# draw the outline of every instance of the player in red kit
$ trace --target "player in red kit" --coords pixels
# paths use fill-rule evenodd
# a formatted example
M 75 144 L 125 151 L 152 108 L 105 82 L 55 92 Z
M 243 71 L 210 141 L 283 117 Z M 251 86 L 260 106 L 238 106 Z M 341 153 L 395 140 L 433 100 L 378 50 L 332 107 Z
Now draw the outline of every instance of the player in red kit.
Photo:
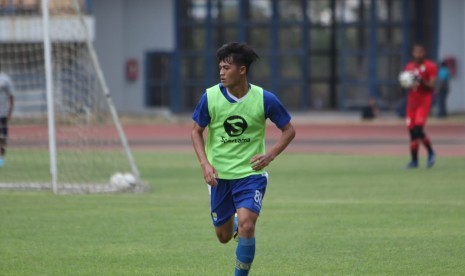
M 433 166 L 435 161 L 435 153 L 432 147 L 431 141 L 426 134 L 424 129 L 432 104 L 433 90 L 434 90 L 437 73 L 437 68 L 435 63 L 426 59 L 426 51 L 424 46 L 419 44 L 415 44 L 412 51 L 413 60 L 406 65 L 404 71 L 411 71 L 415 76 L 415 83 L 413 87 L 409 89 L 408 96 L 406 114 L 406 121 L 410 135 L 410 143 L 411 161 L 408 163 L 407 168 L 418 168 L 418 152 L 420 144 L 424 145 L 428 152 L 427 167 L 429 168 Z

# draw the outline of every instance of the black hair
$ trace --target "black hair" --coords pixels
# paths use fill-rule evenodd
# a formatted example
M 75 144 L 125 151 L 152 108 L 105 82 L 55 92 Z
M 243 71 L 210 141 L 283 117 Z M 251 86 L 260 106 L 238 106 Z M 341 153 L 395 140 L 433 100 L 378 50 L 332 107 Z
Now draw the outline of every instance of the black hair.
M 248 72 L 250 67 L 252 63 L 256 61 L 259 57 L 252 47 L 245 43 L 231 42 L 226 44 L 225 44 L 218 49 L 216 55 L 219 61 L 225 61 L 239 66 L 244 65 L 246 68 L 246 72 Z
M 424 44 L 420 42 L 415 42 L 414 44 L 413 42 L 412 49 L 418 47 L 422 48 L 424 52 L 425 51 L 426 53 L 426 48 L 425 44 Z

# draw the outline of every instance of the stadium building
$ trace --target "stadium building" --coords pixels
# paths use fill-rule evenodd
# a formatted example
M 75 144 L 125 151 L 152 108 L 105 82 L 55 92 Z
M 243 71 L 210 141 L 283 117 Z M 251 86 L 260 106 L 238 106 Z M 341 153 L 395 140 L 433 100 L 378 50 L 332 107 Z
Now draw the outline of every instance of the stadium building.
M 258 52 L 262 59 L 252 67 L 250 80 L 272 91 L 293 111 L 330 110 L 352 110 L 362 108 L 374 97 L 381 108 L 395 111 L 406 97 L 397 82 L 398 73 L 410 57 L 410 48 L 415 41 L 426 45 L 430 58 L 437 61 L 447 58 L 455 64 L 448 105 L 451 112 L 465 112 L 465 69 L 465 2 L 461 0 L 159 0 L 87 0 L 81 2 L 86 12 L 96 48 L 107 81 L 117 107 L 122 113 L 135 114 L 154 114 L 160 112 L 190 113 L 205 89 L 218 81 L 218 65 L 214 54 L 217 48 L 228 41 L 244 41 L 250 43 Z M 38 9 L 36 0 L 10 0 L 2 2 L 0 13 L 4 18 L 15 13 L 16 4 L 33 3 L 30 7 Z

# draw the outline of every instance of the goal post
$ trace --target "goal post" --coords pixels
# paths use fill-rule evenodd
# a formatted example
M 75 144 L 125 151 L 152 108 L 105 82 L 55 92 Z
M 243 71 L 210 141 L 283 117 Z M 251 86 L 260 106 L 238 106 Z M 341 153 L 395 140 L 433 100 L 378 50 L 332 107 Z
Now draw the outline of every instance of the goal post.
M 8 145 L 5 165 L 0 168 L 0 189 L 49 189 L 56 193 L 78 193 L 133 192 L 144 191 L 148 188 L 141 180 L 138 168 L 134 159 L 114 105 L 92 43 L 94 35 L 93 20 L 91 16 L 80 13 L 85 1 L 79 0 L 29 0 L 0 2 L 0 9 L 7 8 L 10 12 L 0 15 L 0 72 L 9 76 L 14 84 L 13 92 L 15 99 L 13 118 L 9 123 Z
M 73 4 L 76 10 L 78 15 L 85 34 L 85 38 L 86 44 L 88 48 L 91 60 L 93 67 L 96 72 L 97 78 L 108 105 L 110 112 L 112 118 L 117 130 L 123 146 L 127 158 L 131 167 L 131 170 L 135 177 L 138 182 L 140 182 L 140 173 L 137 167 L 130 149 L 125 135 L 112 100 L 110 92 L 104 77 L 103 72 L 99 63 L 95 49 L 90 39 L 89 33 L 83 16 L 80 7 L 78 0 L 73 0 Z
M 52 185 L 52 189 L 55 194 L 58 193 L 58 175 L 56 158 L 55 121 L 53 86 L 52 64 L 50 35 L 49 30 L 50 26 L 49 21 L 50 21 L 49 14 L 49 0 L 42 0 L 41 6 L 43 27 L 43 38 L 44 58 L 45 78 L 46 82 L 45 84 L 47 108 L 49 146 L 50 164 L 50 169 Z

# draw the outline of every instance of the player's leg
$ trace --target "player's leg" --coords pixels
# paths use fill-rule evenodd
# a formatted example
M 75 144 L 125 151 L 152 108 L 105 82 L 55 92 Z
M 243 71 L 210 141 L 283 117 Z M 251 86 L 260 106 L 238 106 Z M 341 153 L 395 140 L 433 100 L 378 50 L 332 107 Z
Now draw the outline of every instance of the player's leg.
M 427 167 L 429 168 L 433 166 L 435 162 L 435 153 L 433 149 L 432 144 L 430 140 L 424 131 L 424 126 L 422 125 L 415 125 L 413 129 L 414 134 L 423 145 L 424 145 L 428 152 Z M 418 147 L 419 143 L 417 145 L 417 150 L 418 152 Z
M 238 226 L 239 238 L 243 237 L 244 238 L 250 238 L 254 237 L 255 231 L 255 226 L 258 218 L 258 214 L 253 211 L 246 208 L 239 208 L 238 210 L 237 208 L 238 222 Z
M 418 155 L 419 141 L 417 135 L 418 134 L 414 131 L 415 121 L 415 115 L 416 111 L 415 108 L 409 107 L 407 107 L 407 117 L 406 121 L 409 132 L 410 137 L 410 141 L 409 146 L 411 157 L 411 161 L 407 164 L 406 168 L 410 169 L 413 168 L 417 168 L 418 166 Z
M 253 261 L 255 256 L 255 228 L 258 217 L 258 214 L 246 208 L 240 208 L 237 210 L 238 218 L 238 234 L 239 232 L 238 244 L 236 250 L 236 260 L 235 275 L 248 275 Z
M 421 105 L 419 106 L 416 117 L 417 117 L 416 122 L 416 126 L 419 139 L 426 149 L 428 153 L 427 167 L 429 168 L 433 166 L 435 162 L 435 153 L 433 149 L 431 140 L 426 134 L 424 130 L 424 126 L 425 126 L 431 109 L 432 99 L 430 98 L 425 98 Z
M 1 136 L 3 134 L 0 134 L 0 168 L 1 167 L 3 166 L 5 161 L 4 160 L 5 157 L 4 157 L 6 150 L 5 151 L 6 143 L 6 139 L 5 139 L 2 137 Z
M 7 119 L 3 117 L 1 118 L 0 119 L 0 167 L 3 166 L 5 161 L 4 160 L 6 152 L 7 140 L 8 131 L 7 120 Z
M 411 137 L 409 146 L 410 148 L 411 161 L 407 164 L 407 168 L 417 168 L 418 166 L 418 158 L 419 144 L 419 140 L 418 140 L 414 129 L 412 128 L 413 129 L 409 129 L 410 135 Z
M 436 158 L 436 154 L 434 150 L 433 151 L 432 143 L 428 136 L 427 137 L 425 133 L 425 136 L 422 141 L 423 144 L 426 148 L 428 152 L 427 167 L 430 168 L 434 166 Z
M 419 130 L 417 131 L 421 134 L 419 134 L 421 143 L 423 144 L 427 151 L 428 152 L 427 167 L 430 168 L 434 165 L 436 156 L 435 152 L 433 149 L 432 143 L 430 139 L 426 133 L 424 131 L 424 126 L 418 126 Z
M 4 135 L 0 134 L 0 158 L 3 158 L 4 154 L 5 156 L 6 150 L 6 139 L 2 136 Z
M 447 115 L 447 109 L 446 102 L 447 94 L 447 90 L 442 89 L 439 91 L 438 98 L 438 112 L 437 116 L 440 118 L 445 118 Z
M 223 223 L 223 224 L 219 226 L 215 226 L 215 230 L 218 240 L 222 243 L 226 243 L 230 241 L 233 236 L 234 219 L 234 215 L 233 215 L 228 219 Z
M 266 190 L 267 180 L 267 176 L 255 175 L 240 180 L 236 182 L 233 191 L 234 202 L 235 202 L 237 208 L 238 222 L 238 233 L 239 237 L 238 241 L 238 245 L 236 249 L 236 262 L 235 275 L 248 275 L 250 269 L 255 256 L 255 230 L 256 224 L 261 208 L 264 195 Z
M 231 189 L 232 190 L 231 181 L 218 179 L 218 185 L 210 189 L 211 217 L 215 228 L 215 232 L 219 241 L 222 243 L 226 243 L 230 241 L 233 235 L 234 218 L 235 210 Z

